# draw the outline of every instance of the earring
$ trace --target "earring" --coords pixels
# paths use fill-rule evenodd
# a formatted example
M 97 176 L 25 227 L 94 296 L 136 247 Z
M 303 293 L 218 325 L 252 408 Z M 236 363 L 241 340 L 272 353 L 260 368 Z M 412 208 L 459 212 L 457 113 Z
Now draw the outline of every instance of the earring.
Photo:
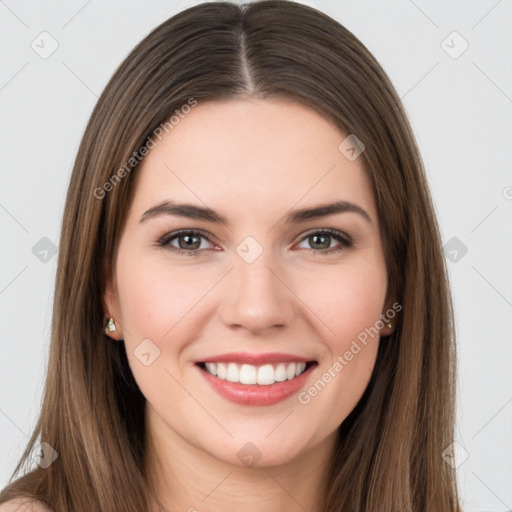
M 112 332 L 116 331 L 116 326 L 113 318 L 111 317 L 108 321 L 105 327 L 105 331 L 106 333 L 108 332 L 112 333 Z
M 389 329 L 392 329 L 392 324 L 393 323 L 389 322 L 386 324 Z

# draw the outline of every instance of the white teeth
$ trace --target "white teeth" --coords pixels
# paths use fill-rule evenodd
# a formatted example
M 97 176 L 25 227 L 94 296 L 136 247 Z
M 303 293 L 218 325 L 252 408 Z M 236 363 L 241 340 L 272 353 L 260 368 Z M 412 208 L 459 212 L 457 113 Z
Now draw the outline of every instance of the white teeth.
M 294 364 L 289 364 L 286 370 L 286 375 L 288 380 L 290 380 L 294 378 L 295 377 L 296 369 L 296 365 Z
M 275 372 L 273 366 L 269 364 L 258 367 L 257 382 L 260 385 L 270 385 L 275 383 Z
M 227 371 L 226 365 L 223 363 L 217 363 L 217 376 L 220 378 L 225 380 L 226 379 Z
M 275 373 L 275 380 L 278 382 L 285 381 L 287 377 L 286 376 L 286 367 L 284 363 L 279 363 L 276 368 Z
M 245 364 L 241 366 L 239 378 L 239 382 L 243 384 L 257 384 L 257 368 L 254 366 Z
M 231 362 L 229 363 L 205 363 L 205 368 L 207 372 L 221 379 L 231 382 L 238 382 L 244 384 L 272 385 L 276 382 L 282 382 L 286 380 L 290 380 L 302 374 L 306 368 L 306 362 L 294 363 L 278 363 L 277 365 L 267 364 L 257 366 L 246 364 L 240 365 Z
M 215 376 L 217 375 L 217 365 L 214 363 L 206 363 L 206 367 L 209 373 Z
M 227 381 L 234 382 L 239 382 L 239 370 L 238 366 L 234 363 L 229 363 L 227 370 L 226 379 Z

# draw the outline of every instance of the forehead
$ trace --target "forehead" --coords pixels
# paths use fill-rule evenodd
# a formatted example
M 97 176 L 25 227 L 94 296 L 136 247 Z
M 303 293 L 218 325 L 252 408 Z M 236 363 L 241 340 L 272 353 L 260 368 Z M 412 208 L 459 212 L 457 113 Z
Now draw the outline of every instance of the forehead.
M 182 115 L 172 129 L 161 135 L 161 140 L 153 137 L 155 144 L 141 163 L 133 207 L 136 212 L 169 198 L 205 203 L 218 209 L 236 207 L 239 215 L 252 215 L 273 209 L 282 213 L 300 200 L 305 205 L 319 201 L 343 199 L 358 202 L 374 213 L 373 196 L 361 157 L 351 162 L 339 149 L 339 145 L 348 136 L 327 119 L 301 104 L 273 99 L 249 99 L 220 102 L 200 102 L 187 113 Z

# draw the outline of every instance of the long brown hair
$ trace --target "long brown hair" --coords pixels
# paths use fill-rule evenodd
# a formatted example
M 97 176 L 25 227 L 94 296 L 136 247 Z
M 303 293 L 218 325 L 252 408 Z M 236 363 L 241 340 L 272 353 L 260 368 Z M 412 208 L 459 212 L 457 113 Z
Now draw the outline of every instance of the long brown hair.
M 356 135 L 366 146 L 362 157 L 375 194 L 390 285 L 389 294 L 403 306 L 393 335 L 380 345 L 374 372 L 361 400 L 339 428 L 339 442 L 331 464 L 326 495 L 321 497 L 323 511 L 461 512 L 454 468 L 443 460 L 442 453 L 453 441 L 455 400 L 455 344 L 452 306 L 438 227 L 417 145 L 401 101 L 383 70 L 363 44 L 347 29 L 323 13 L 299 3 L 275 0 L 240 5 L 226 2 L 205 3 L 184 10 L 157 27 L 124 60 L 104 90 L 90 118 L 78 152 L 67 195 L 60 241 L 48 371 L 40 416 L 27 447 L 7 487 L 2 490 L 0 503 L 20 496 L 36 498 L 56 512 L 143 512 L 149 507 L 149 485 L 145 478 L 145 401 L 130 371 L 123 343 L 113 343 L 104 333 L 103 300 L 105 265 L 112 267 L 134 187 L 140 152 L 155 129 L 192 100 L 199 103 L 252 96 L 279 98 L 300 102 L 335 123 L 343 132 Z M 39 441 L 48 443 L 60 456 L 48 467 L 26 468 Z

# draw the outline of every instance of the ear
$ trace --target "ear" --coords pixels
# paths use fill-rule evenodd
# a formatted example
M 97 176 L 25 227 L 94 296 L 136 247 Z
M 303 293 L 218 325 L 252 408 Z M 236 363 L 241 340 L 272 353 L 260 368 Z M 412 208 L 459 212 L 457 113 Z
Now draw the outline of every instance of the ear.
M 105 327 L 109 319 L 113 317 L 116 328 L 114 332 L 105 331 L 106 335 L 115 340 L 123 339 L 122 320 L 116 281 L 115 274 L 112 274 L 108 262 L 104 262 L 103 269 L 103 279 L 104 285 L 102 299 L 102 304 L 104 315 L 104 327 Z
M 397 317 L 398 313 L 401 309 L 401 305 L 398 310 L 398 302 L 392 298 L 388 298 L 385 303 L 381 318 L 384 324 L 383 328 L 381 330 L 381 336 L 389 336 L 395 330 L 397 321 Z

